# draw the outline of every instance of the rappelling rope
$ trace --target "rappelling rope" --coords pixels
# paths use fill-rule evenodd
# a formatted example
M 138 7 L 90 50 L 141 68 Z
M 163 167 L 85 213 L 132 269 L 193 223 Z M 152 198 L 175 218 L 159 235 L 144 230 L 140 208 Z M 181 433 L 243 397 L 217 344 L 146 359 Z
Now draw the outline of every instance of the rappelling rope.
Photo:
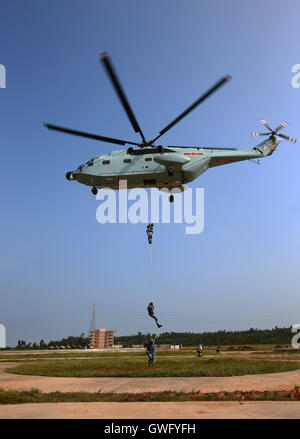
M 153 285 L 152 266 L 152 244 L 153 226 L 154 226 L 152 222 L 151 224 L 151 198 L 150 200 L 150 205 L 148 209 L 149 215 L 148 219 L 149 221 L 146 232 L 147 234 L 149 247 L 150 267 L 150 302 L 153 302 Z
M 152 242 L 153 228 L 153 224 L 151 224 L 149 223 L 146 230 L 147 235 L 148 239 L 149 248 L 150 258 L 150 300 L 151 298 L 150 302 L 153 302 L 153 293 L 152 274 Z
M 152 273 L 152 246 L 150 243 L 149 247 L 150 257 L 150 300 L 151 298 L 150 302 L 153 302 L 153 290 Z
M 155 334 L 155 335 L 153 339 L 154 346 L 155 348 L 155 344 L 158 333 L 158 330 Z M 156 363 L 156 353 L 154 350 L 155 354 L 153 360 L 153 364 Z

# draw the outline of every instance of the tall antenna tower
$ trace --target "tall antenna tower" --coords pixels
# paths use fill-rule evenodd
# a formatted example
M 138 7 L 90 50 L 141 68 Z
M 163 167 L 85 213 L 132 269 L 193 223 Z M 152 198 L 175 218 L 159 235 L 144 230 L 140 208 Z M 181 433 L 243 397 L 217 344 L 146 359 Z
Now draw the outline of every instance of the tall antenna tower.
M 90 332 L 92 332 L 96 331 L 95 313 L 95 303 L 93 303 L 93 308 L 91 322 L 90 328 Z

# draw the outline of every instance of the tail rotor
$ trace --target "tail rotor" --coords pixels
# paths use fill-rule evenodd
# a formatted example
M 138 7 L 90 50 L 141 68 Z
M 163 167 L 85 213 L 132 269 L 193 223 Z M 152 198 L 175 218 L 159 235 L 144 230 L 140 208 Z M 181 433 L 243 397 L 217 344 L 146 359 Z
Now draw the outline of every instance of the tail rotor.
M 284 128 L 288 126 L 288 123 L 284 121 L 274 130 L 271 128 L 265 119 L 260 119 L 259 121 L 260 121 L 268 131 L 268 132 L 259 133 L 257 132 L 253 132 L 251 133 L 252 137 L 268 136 L 272 137 L 273 136 L 278 136 L 289 141 L 293 143 L 296 143 L 297 139 L 293 137 L 284 135 L 280 133 L 278 134 L 279 131 Z

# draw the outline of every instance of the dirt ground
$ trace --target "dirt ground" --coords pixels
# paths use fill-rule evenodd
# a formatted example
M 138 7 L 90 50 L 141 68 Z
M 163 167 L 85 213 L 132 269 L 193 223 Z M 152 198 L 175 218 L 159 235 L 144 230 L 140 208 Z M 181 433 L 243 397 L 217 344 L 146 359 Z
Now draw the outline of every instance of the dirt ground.
M 300 402 L 282 402 L 263 401 L 259 402 L 163 402 L 105 403 L 101 402 L 79 403 L 51 403 L 29 404 L 12 405 L 0 406 L 0 419 L 44 419 L 48 418 L 57 419 L 163 419 L 283 419 L 300 419 Z

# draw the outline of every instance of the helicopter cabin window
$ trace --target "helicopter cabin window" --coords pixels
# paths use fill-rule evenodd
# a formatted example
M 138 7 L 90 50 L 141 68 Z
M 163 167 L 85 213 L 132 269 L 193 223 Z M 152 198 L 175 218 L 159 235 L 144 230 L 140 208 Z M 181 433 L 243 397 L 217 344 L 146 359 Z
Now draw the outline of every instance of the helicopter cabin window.
M 110 160 L 105 160 L 101 163 L 104 165 L 110 164 Z
M 156 179 L 146 179 L 144 180 L 144 184 L 145 186 L 149 185 L 151 186 L 156 185 Z
M 152 161 L 152 158 L 151 157 L 147 157 L 146 156 L 145 161 Z
M 131 163 L 131 159 L 129 158 L 127 158 L 122 161 L 125 163 Z

